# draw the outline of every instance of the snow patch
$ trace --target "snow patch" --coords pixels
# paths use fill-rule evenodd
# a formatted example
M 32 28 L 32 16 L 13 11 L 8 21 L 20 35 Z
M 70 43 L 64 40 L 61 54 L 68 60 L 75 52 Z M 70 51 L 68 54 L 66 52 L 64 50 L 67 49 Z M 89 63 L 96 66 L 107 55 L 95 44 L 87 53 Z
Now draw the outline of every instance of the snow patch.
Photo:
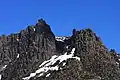
M 19 41 L 18 37 L 16 40 Z
M 120 65 L 118 64 L 120 63 L 116 62 L 117 65 Z
M 50 73 L 45 76 L 47 77 L 51 76 L 50 75 Z
M 8 66 L 7 65 L 3 65 L 5 66 L 0 67 L 0 72 L 4 70 L 6 70 L 4 69 Z
M 0 80 L 2 79 L 2 75 L 0 73 Z
M 37 31 L 35 30 L 37 29 L 33 28 L 34 31 Z
M 70 48 L 68 47 L 70 46 L 66 46 L 66 49 Z
M 53 57 L 49 60 L 45 61 L 39 66 L 40 68 L 39 69 L 34 72 L 36 73 L 31 73 L 30 76 L 23 78 L 21 79 L 28 80 L 33 77 L 34 77 L 38 74 L 39 74 L 38 78 L 39 77 L 43 76 L 43 74 L 49 71 L 58 71 L 59 69 L 63 69 L 58 66 L 59 65 L 53 66 L 53 65 L 58 62 L 58 64 L 60 64 L 64 61 L 67 61 L 69 59 L 75 59 L 80 61 L 80 58 L 78 57 L 72 57 L 74 56 L 75 48 L 73 48 L 71 52 L 69 53 L 71 54 L 67 54 L 67 51 L 64 55 L 56 56 L 58 55 L 51 56 Z M 64 67 L 66 64 L 66 62 L 64 62 L 63 65 Z M 50 76 L 50 73 L 47 75 L 45 76 Z M 51 68 L 51 66 L 52 66 L 52 67 Z
M 66 37 L 55 37 L 57 41 L 65 42 L 63 41 L 67 39 Z
M 66 64 L 66 62 L 64 62 L 63 65 L 64 67 Z
M 4 69 L 8 66 L 6 65 L 2 68 Z
M 38 77 L 40 77 L 44 75 L 42 72 L 41 75 L 40 73 Z
M 20 55 L 18 53 L 17 57 L 18 59 Z
M 56 71 L 58 70 L 58 66 L 54 66 L 56 67 L 45 67 L 38 69 L 35 73 L 31 73 L 30 76 L 23 78 L 22 79 L 24 80 L 28 80 L 33 77 L 34 77 L 39 73 L 40 73 L 38 77 L 40 77 L 44 75 L 42 74 L 49 71 L 49 70 L 53 71 L 57 70 Z
M 51 56 L 53 57 L 49 60 L 43 62 L 39 67 L 42 67 L 44 65 L 47 66 L 52 65 L 56 62 L 54 60 L 59 56 L 53 55 L 55 56 Z M 45 65 L 45 64 L 46 64 L 47 65 Z
M 120 62 L 120 59 L 118 59 L 119 60 Z

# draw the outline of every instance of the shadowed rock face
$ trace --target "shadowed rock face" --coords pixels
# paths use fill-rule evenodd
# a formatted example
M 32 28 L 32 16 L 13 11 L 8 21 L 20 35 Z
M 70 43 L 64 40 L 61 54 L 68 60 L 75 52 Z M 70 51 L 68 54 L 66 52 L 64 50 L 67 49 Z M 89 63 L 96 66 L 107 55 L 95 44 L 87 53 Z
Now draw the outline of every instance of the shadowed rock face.
M 15 80 L 18 80 L 17 77 L 18 76 L 24 75 L 28 73 L 33 71 L 38 65 L 40 63 L 45 60 L 49 59 L 52 55 L 54 55 L 56 50 L 55 41 L 55 37 L 50 28 L 44 21 L 41 21 L 37 23 L 36 26 L 29 26 L 26 30 L 22 30 L 21 32 L 17 34 L 13 34 L 8 36 L 2 36 L 0 42 L 1 42 L 0 49 L 0 58 L 1 62 L 0 64 L 3 64 L 0 66 L 8 65 L 8 66 L 4 72 L 5 76 L 2 77 L 6 77 L 2 80 L 12 80 L 10 79 L 15 78 Z M 19 58 L 17 58 L 17 56 L 19 53 Z
M 12 34 L 7 36 L 3 35 L 0 38 L 0 75 L 2 76 L 1 80 L 24 80 L 23 78 L 30 76 L 31 73 L 34 73 L 41 68 L 40 66 L 43 62 L 48 60 L 49 61 L 45 64 L 49 64 L 49 66 L 49 70 L 45 71 L 42 72 L 42 76 L 37 77 L 40 73 L 37 72 L 34 76 L 29 79 L 30 80 L 120 80 L 120 70 L 119 66 L 120 60 L 120 56 L 113 50 L 109 51 L 103 44 L 99 37 L 97 37 L 95 33 L 90 29 L 81 30 L 79 31 L 73 30 L 73 35 L 68 37 L 62 37 L 64 38 L 59 37 L 55 38 L 55 36 L 51 30 L 50 26 L 42 19 L 41 19 L 33 26 L 29 26 L 24 30 L 20 31 L 20 33 Z M 50 64 L 51 58 L 54 55 L 59 56 L 66 55 L 70 55 L 74 47 L 75 51 L 73 54 L 72 58 L 67 57 L 69 58 L 68 59 L 61 62 L 60 63 L 60 59 L 57 60 L 58 57 L 55 58 L 56 62 L 54 64 Z M 52 70 L 51 68 L 53 67 L 57 67 L 59 69 Z M 73 58 L 77 56 L 81 60 L 77 60 Z M 65 57 L 60 58 L 64 60 Z M 59 38 L 64 40 L 59 40 Z

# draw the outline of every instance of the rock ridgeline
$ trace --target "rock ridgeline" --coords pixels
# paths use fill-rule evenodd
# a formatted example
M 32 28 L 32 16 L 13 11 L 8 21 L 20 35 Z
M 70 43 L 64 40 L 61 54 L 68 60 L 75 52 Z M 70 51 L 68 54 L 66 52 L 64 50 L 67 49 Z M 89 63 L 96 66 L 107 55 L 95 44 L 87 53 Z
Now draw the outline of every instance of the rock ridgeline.
M 73 29 L 73 33 L 72 36 L 66 37 L 55 37 L 55 36 L 51 30 L 50 26 L 42 19 L 40 19 L 36 24 L 32 26 L 28 26 L 25 30 L 20 31 L 20 33 L 12 34 L 7 36 L 3 35 L 0 38 L 0 79 L 3 80 L 120 80 L 120 55 L 116 53 L 113 49 L 110 51 L 106 48 L 102 42 L 99 37 L 97 37 L 95 33 L 90 29 L 80 30 L 81 31 L 76 31 L 76 29 Z M 44 63 L 45 66 L 42 68 L 39 66 Z M 75 59 L 75 58 L 79 58 L 80 60 Z M 24 78 L 28 76 L 30 77 L 28 78 Z M 74 53 L 72 50 L 75 49 Z M 57 56 L 55 58 L 54 54 L 55 55 Z M 44 69 L 43 71 L 41 70 Z

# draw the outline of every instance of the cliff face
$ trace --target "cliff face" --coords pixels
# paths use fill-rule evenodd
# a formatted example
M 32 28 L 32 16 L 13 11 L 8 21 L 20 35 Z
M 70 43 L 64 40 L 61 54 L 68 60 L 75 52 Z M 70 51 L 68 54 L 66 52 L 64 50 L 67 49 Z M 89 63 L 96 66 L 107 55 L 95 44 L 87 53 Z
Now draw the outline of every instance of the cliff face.
M 103 44 L 99 37 L 97 37 L 95 33 L 90 29 L 81 30 L 79 31 L 73 30 L 73 35 L 69 37 L 55 37 L 55 36 L 51 30 L 49 25 L 42 19 L 41 19 L 33 26 L 28 26 L 26 30 L 22 30 L 20 33 L 12 34 L 7 36 L 3 35 L 0 38 L 0 79 L 3 80 L 120 80 L 120 70 L 119 66 L 120 60 L 120 56 L 113 50 L 109 51 Z
M 42 19 L 40 23 L 40 20 L 36 25 L 31 27 L 29 26 L 26 30 L 22 30 L 21 32 L 17 34 L 13 34 L 8 36 L 2 36 L 0 42 L 1 42 L 0 49 L 0 54 L 1 66 L 7 65 L 7 67 L 4 71 L 3 75 L 3 80 L 11 80 L 13 77 L 16 80 L 22 75 L 24 75 L 33 71 L 38 67 L 39 63 L 43 62 L 43 61 L 48 59 L 53 55 L 55 54 L 56 48 L 55 41 L 55 37 L 50 28 Z

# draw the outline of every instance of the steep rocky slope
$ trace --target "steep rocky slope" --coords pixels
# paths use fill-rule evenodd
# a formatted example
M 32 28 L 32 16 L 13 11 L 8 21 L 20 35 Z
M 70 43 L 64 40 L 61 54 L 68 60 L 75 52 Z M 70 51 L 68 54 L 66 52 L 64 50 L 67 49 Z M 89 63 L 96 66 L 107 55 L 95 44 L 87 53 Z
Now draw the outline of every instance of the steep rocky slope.
M 0 38 L 0 79 L 3 80 L 120 80 L 120 65 L 119 67 L 120 59 L 120 55 L 115 52 L 115 50 L 110 50 L 110 51 L 106 48 L 102 42 L 99 37 L 97 37 L 95 33 L 90 29 L 88 29 L 77 31 L 74 28 L 72 36 L 66 37 L 67 36 L 61 37 L 55 37 L 55 36 L 51 30 L 49 25 L 42 19 L 41 19 L 33 26 L 29 26 L 24 30 L 20 31 L 20 33 L 12 34 L 7 36 L 3 35 Z

